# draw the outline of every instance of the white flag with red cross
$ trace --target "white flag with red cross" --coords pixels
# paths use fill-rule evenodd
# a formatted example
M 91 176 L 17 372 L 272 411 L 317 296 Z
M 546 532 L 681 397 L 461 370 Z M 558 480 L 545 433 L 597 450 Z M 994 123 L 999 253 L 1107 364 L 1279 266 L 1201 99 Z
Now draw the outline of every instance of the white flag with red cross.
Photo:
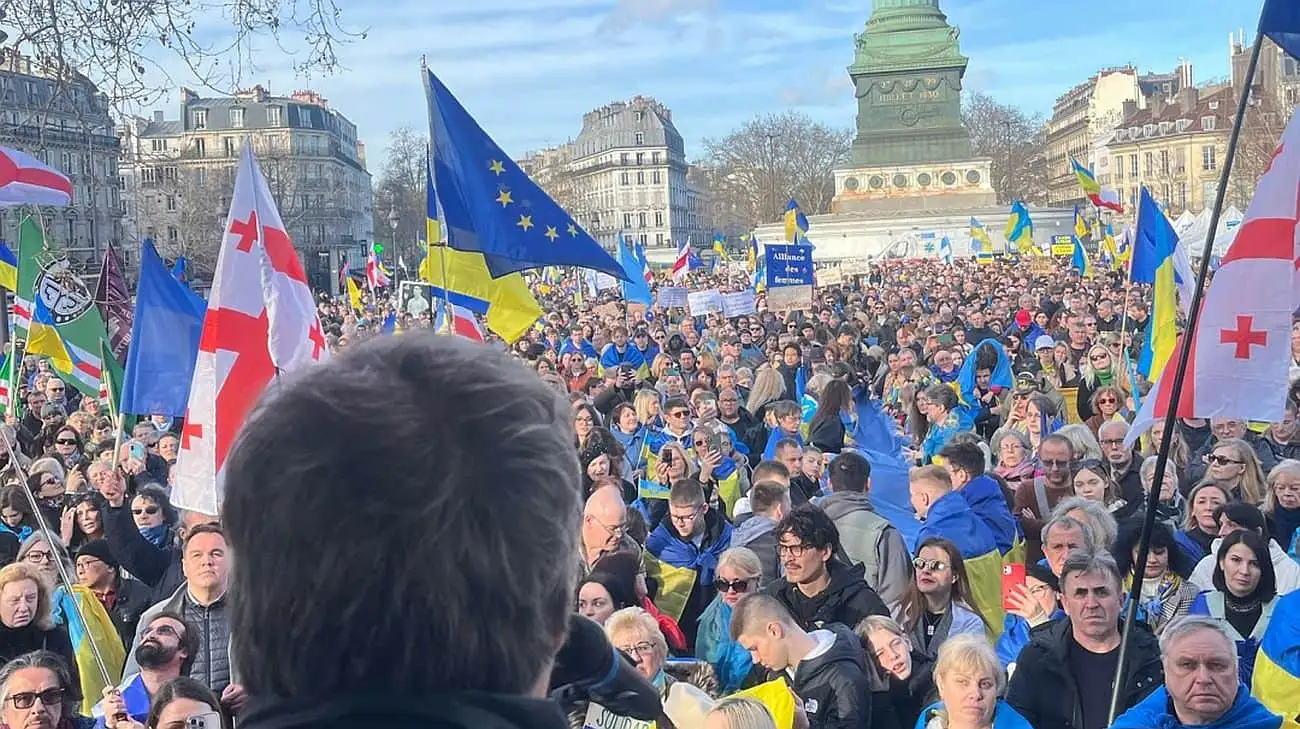
M 274 377 L 328 357 L 324 336 L 304 270 L 247 140 L 241 154 L 225 236 L 219 253 L 199 346 L 179 455 L 172 500 L 178 507 L 217 516 L 222 502 L 224 467 L 229 451 L 252 406 Z
M 1297 237 L 1297 224 L 1300 219 L 1300 114 L 1289 124 L 1276 151 L 1257 188 L 1239 230 L 1205 294 L 1200 321 L 1190 340 L 1185 334 L 1135 420 L 1128 439 L 1133 440 L 1167 412 L 1177 362 L 1182 345 L 1193 348 L 1177 416 L 1200 418 L 1222 417 L 1250 421 L 1275 422 L 1282 418 L 1288 387 L 1291 358 L 1290 337 L 1292 314 L 1300 305 L 1300 241 Z

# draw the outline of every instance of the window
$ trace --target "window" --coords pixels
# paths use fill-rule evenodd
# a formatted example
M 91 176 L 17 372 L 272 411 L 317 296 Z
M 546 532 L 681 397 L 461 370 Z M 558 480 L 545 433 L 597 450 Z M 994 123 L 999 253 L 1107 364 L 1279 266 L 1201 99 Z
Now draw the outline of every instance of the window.
M 1191 126 L 1191 121 L 1187 119 L 1179 119 L 1176 123 L 1176 129 L 1177 133 L 1182 133 L 1186 131 Z
M 654 170 L 652 174 L 652 180 L 655 185 L 661 184 L 661 172 L 658 170 Z
M 152 184 L 156 182 L 158 178 L 156 168 L 143 168 L 141 171 L 141 181 L 145 184 Z
M 635 110 L 633 116 L 634 122 L 642 122 L 644 117 L 644 112 L 640 110 Z
M 644 165 L 644 152 L 636 152 L 636 165 Z
M 639 146 L 644 144 L 644 133 L 637 131 L 634 136 L 634 141 L 635 145 Z
M 1154 156 L 1152 152 L 1145 152 L 1144 163 L 1145 176 L 1149 178 L 1153 176 L 1154 168 Z
M 1178 186 L 1178 205 L 1185 210 L 1187 206 L 1187 182 L 1180 182 Z
M 656 227 L 662 227 L 664 223 L 663 222 L 663 211 L 656 211 L 654 214 L 654 223 Z
M 1216 117 L 1211 116 L 1201 117 L 1201 129 L 1204 131 L 1212 131 L 1216 129 Z
M 632 228 L 632 213 L 624 213 L 623 218 L 623 228 Z
M 151 142 L 151 150 L 154 152 L 159 152 L 167 150 L 167 141 L 164 139 L 153 139 Z
M 162 169 L 162 179 L 173 182 L 177 180 L 178 174 L 178 169 L 174 166 L 167 166 Z
M 233 157 L 239 152 L 234 138 L 228 137 L 223 137 L 223 146 L 224 152 L 227 157 Z
M 1210 101 L 1208 104 L 1208 108 L 1211 110 L 1217 110 L 1219 107 L 1219 103 L 1216 99 L 1216 101 Z
M 281 126 L 282 122 L 282 112 L 281 107 L 275 106 L 267 107 L 267 120 L 269 126 Z
M 239 107 L 231 107 L 229 111 L 230 126 L 233 128 L 244 128 L 244 109 Z
M 1202 149 L 1202 167 L 1203 171 L 1213 171 L 1217 170 L 1217 164 L 1216 147 L 1213 145 L 1205 145 Z
M 1161 199 L 1166 201 L 1166 205 L 1172 198 L 1171 191 L 1171 186 L 1167 183 L 1162 183 L 1162 192 Z
M 637 185 L 645 185 L 645 171 L 637 171 Z
M 664 243 L 664 237 L 662 233 L 657 233 L 655 239 L 655 246 L 662 246 Z
M 625 186 L 630 184 L 630 176 L 628 172 L 622 172 L 621 175 L 621 185 Z
M 205 139 L 199 138 L 194 140 L 194 151 L 196 156 L 201 158 L 205 156 Z
M 630 158 L 629 153 L 620 153 L 620 164 L 625 166 L 629 164 Z
M 174 243 L 178 241 L 178 231 L 176 227 L 172 226 L 168 226 L 167 231 L 167 237 L 168 241 Z
M 647 245 L 648 238 L 648 234 L 641 234 L 639 238 L 640 243 L 643 248 Z
M 1132 154 L 1129 156 L 1130 168 L 1130 178 L 1137 178 L 1139 174 L 1138 159 L 1137 154 Z
M 167 211 L 175 211 L 177 208 L 176 196 L 168 194 L 165 198 L 165 206 Z
M 207 109 L 197 109 L 192 112 L 191 121 L 191 126 L 193 129 L 200 130 L 207 128 Z
M 1162 150 L 1159 152 L 1160 170 L 1162 175 L 1167 175 L 1170 173 L 1169 154 L 1168 150 Z M 1164 199 L 1167 200 L 1170 198 L 1166 195 Z
M 645 211 L 638 214 L 638 227 L 645 228 L 647 219 Z
M 656 165 L 660 164 L 661 158 L 659 152 L 652 152 L 652 163 Z
M 1116 180 L 1121 182 L 1124 178 L 1124 167 L 1122 157 L 1120 161 L 1116 168 Z
M 195 171 L 195 182 L 200 186 L 205 185 L 207 181 L 207 170 L 200 168 Z

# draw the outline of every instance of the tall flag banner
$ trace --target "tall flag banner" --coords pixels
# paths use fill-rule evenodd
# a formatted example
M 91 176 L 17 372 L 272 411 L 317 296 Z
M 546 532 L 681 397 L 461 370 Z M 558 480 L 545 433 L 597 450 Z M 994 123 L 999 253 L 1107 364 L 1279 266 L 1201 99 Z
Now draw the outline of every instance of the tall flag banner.
M 128 285 L 123 274 L 121 264 L 116 253 L 111 244 L 107 248 L 100 268 L 99 277 L 95 293 L 95 301 L 106 324 L 110 345 L 115 357 L 119 363 L 125 363 L 131 338 L 133 319 L 133 309 Z M 151 239 L 146 239 L 145 243 L 151 245 Z M 178 259 L 178 264 L 184 259 Z
M 242 147 L 230 209 L 212 283 L 198 347 L 171 499 L 177 507 L 217 516 L 223 499 L 225 468 L 230 449 L 253 404 L 277 373 L 290 373 L 329 357 L 326 343 L 304 270 L 247 140 Z
M 618 237 L 618 259 L 627 277 L 621 284 L 623 298 L 627 301 L 645 304 L 649 306 L 652 302 L 652 295 L 650 287 L 646 280 L 646 273 L 644 265 L 620 233 Z
M 424 77 L 433 146 L 432 164 L 449 245 L 455 249 L 482 254 L 493 277 L 548 265 L 580 266 L 621 277 L 624 271 L 605 249 L 519 168 L 483 130 L 432 72 L 425 70 Z
M 721 233 L 715 233 L 715 236 L 713 244 L 713 250 L 717 257 L 717 260 L 724 263 L 729 262 L 730 259 L 725 247 L 725 239 Z
M 1028 209 L 1022 201 L 1016 200 L 1011 207 L 1011 212 L 1004 233 L 1009 249 L 1013 249 L 1022 255 L 1042 255 L 1042 251 L 1033 243 L 1033 224 Z
M 953 261 L 953 250 L 949 238 L 945 235 L 941 241 L 938 250 L 939 259 L 946 264 L 951 265 Z
M 17 289 L 17 258 L 13 251 L 0 239 L 0 286 L 11 292 Z
M 151 242 L 146 240 L 141 247 L 141 259 L 131 348 L 127 359 L 121 412 L 142 415 L 166 415 L 179 418 L 185 416 L 207 305 L 197 294 L 172 276 Z
M 1102 188 L 1092 171 L 1082 165 L 1076 160 L 1071 157 L 1071 164 L 1081 187 L 1086 197 L 1097 207 L 1104 208 L 1120 213 L 1124 211 L 1123 205 L 1116 190 Z
M 1081 240 L 1091 238 L 1092 233 L 1084 217 L 1080 212 L 1080 208 L 1076 205 L 1074 209 L 1074 220 L 1073 235 Z
M 807 234 L 809 230 L 809 221 L 795 200 L 791 199 L 787 204 L 784 214 L 784 231 L 787 242 L 797 244 L 807 244 Z
M 1272 40 L 1288 54 L 1294 58 L 1300 59 L 1300 7 L 1290 0 L 1266 0 L 1262 11 L 1259 29 L 1260 33 Z
M 745 253 L 747 268 L 748 271 L 752 272 L 756 270 L 758 258 L 758 241 L 757 236 L 751 233 L 740 237 L 745 244 Z
M 345 288 L 349 301 L 350 306 L 357 315 L 364 313 L 363 294 L 358 284 L 350 275 L 345 278 Z
M 633 247 L 633 253 L 642 270 L 643 279 L 648 287 L 653 285 L 653 274 L 650 269 L 644 246 L 638 238 Z
M 18 418 L 20 414 L 16 412 L 11 413 L 9 408 L 10 402 L 11 388 L 13 376 L 12 367 L 12 358 L 6 354 L 0 356 L 0 389 L 0 413 Z
M 427 151 L 426 156 L 426 245 L 436 245 L 443 242 L 443 233 L 441 224 L 438 214 L 438 206 L 436 190 L 434 183 L 431 152 Z
M 1102 263 L 1113 270 L 1120 268 L 1122 263 L 1114 236 L 1112 224 L 1108 223 L 1104 223 L 1103 236 L 1100 246 L 1100 254 Z
M 28 342 L 27 353 L 49 355 L 53 368 L 65 382 L 89 397 L 98 397 L 102 363 L 99 353 L 99 341 L 108 335 L 91 290 L 73 270 L 67 259 L 47 249 L 42 232 L 34 219 L 27 217 L 20 224 L 18 247 L 18 278 L 14 304 L 15 336 Z
M 1088 256 L 1081 239 L 1076 234 L 1072 236 L 1073 247 L 1072 260 L 1072 265 L 1079 273 L 1082 278 L 1091 278 L 1093 274 L 1092 267 Z
M 462 306 L 455 304 L 446 304 L 439 307 L 438 315 L 435 324 L 435 331 L 449 331 L 455 335 L 467 338 L 481 343 L 485 341 L 485 336 L 476 319 L 474 312 Z
M 994 260 L 993 245 L 985 227 L 974 217 L 970 217 L 970 235 L 972 252 L 976 255 L 977 263 L 984 264 L 991 264 Z
M 702 264 L 691 246 L 689 237 L 679 245 L 677 257 L 672 268 L 672 275 L 674 279 L 680 281 L 692 270 L 699 268 Z
M 100 340 L 100 354 L 103 365 L 101 370 L 100 399 L 108 408 L 111 413 L 121 413 L 121 398 L 122 388 L 125 377 L 124 369 L 117 361 L 111 350 L 107 340 Z
M 0 145 L 0 207 L 25 205 L 65 207 L 71 204 L 73 196 L 73 187 L 67 176 L 27 153 Z
M 1177 309 L 1174 255 L 1179 240 L 1171 223 L 1161 212 L 1156 202 L 1147 189 L 1143 186 L 1140 196 L 1131 273 L 1131 281 L 1152 284 L 1152 308 L 1148 334 L 1137 364 L 1137 372 L 1151 381 L 1161 374 L 1173 353 L 1177 332 Z
M 507 342 L 512 343 L 525 334 L 544 313 L 525 282 L 522 275 L 516 272 L 493 279 L 482 254 L 461 251 L 445 246 L 429 246 L 427 255 L 417 272 L 421 280 L 429 284 L 435 296 L 484 317 L 488 328 Z
M 366 276 L 369 289 L 373 292 L 379 288 L 386 287 L 390 284 L 390 279 L 386 271 L 380 262 L 375 251 L 371 249 L 368 254 L 366 266 Z
M 1204 296 L 1203 309 L 1196 330 L 1180 344 L 1191 348 L 1189 364 L 1176 417 L 1201 418 L 1229 418 L 1246 421 L 1277 422 L 1282 418 L 1289 384 L 1291 313 L 1300 306 L 1300 282 L 1295 263 L 1300 257 L 1295 231 L 1300 215 L 1300 117 L 1294 117 L 1288 125 L 1272 161 L 1257 184 L 1255 193 L 1236 235 Z M 1178 360 L 1171 358 L 1152 393 L 1147 396 L 1127 438 L 1134 439 L 1167 411 L 1173 385 L 1171 369 Z M 1139 226 L 1148 217 L 1164 220 L 1145 195 L 1140 213 Z M 1165 288 L 1172 288 L 1172 265 L 1166 257 Z M 1140 249 L 1135 255 L 1134 268 L 1138 268 Z

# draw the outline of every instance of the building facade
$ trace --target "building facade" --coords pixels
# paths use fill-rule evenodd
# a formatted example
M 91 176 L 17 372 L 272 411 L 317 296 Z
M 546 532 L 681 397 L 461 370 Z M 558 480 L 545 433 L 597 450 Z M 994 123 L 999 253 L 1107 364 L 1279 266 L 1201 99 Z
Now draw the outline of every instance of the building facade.
M 164 255 L 186 255 L 203 274 L 212 271 L 228 211 L 242 143 L 248 138 L 289 233 L 302 258 L 312 288 L 336 292 L 339 269 L 344 259 L 359 267 L 373 238 L 372 186 L 355 125 L 316 93 L 299 91 L 287 96 L 274 96 L 259 85 L 232 97 L 206 98 L 182 88 L 179 119 L 168 120 L 159 110 L 150 119 L 129 118 L 120 129 L 123 199 L 136 236 L 154 238 Z
M 1053 107 L 1053 114 L 1047 124 L 1048 204 L 1054 206 L 1069 206 L 1080 202 L 1084 199 L 1071 163 L 1072 158 L 1091 168 L 1097 167 L 1096 141 L 1122 119 L 1125 101 L 1145 106 L 1136 69 L 1130 66 L 1103 69 L 1086 81 L 1077 85 L 1058 98 Z
M 1231 85 L 1223 84 L 1203 89 L 1188 86 L 1167 102 L 1155 98 L 1144 110 L 1130 104 L 1126 115 L 1101 146 L 1110 159 L 1109 173 L 1100 180 L 1103 185 L 1116 189 L 1127 208 L 1125 217 L 1130 219 L 1137 207 L 1141 187 L 1146 186 L 1161 203 L 1167 205 L 1171 214 L 1176 216 L 1187 210 L 1196 213 L 1214 204 L 1236 102 Z
M 673 124 L 671 110 L 652 98 L 638 96 L 628 101 L 614 102 L 585 114 L 581 131 L 573 142 L 530 155 L 519 164 L 570 213 L 588 232 L 608 248 L 613 248 L 619 234 L 648 248 L 673 246 L 689 237 L 699 246 L 712 239 L 700 186 L 689 184 L 683 139 Z
M 28 153 L 70 177 L 74 190 L 72 204 L 66 208 L 42 208 L 43 226 L 49 244 L 67 251 L 70 261 L 82 272 L 95 272 L 108 244 L 119 247 L 123 240 L 118 169 L 119 145 L 107 98 L 90 81 L 73 71 L 63 75 L 11 49 L 0 48 L 0 144 Z M 0 209 L 0 240 L 15 241 L 22 211 Z

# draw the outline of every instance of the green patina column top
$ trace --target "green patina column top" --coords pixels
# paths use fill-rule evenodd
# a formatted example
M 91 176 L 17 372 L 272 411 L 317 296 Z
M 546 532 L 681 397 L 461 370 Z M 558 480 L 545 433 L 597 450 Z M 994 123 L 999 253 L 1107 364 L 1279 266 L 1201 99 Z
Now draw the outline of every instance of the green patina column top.
M 855 60 L 849 70 L 851 74 L 859 74 L 966 66 L 968 59 L 961 54 L 959 46 L 959 29 L 949 24 L 946 17 L 939 7 L 938 0 L 875 0 L 872 14 L 863 33 L 855 34 Z

